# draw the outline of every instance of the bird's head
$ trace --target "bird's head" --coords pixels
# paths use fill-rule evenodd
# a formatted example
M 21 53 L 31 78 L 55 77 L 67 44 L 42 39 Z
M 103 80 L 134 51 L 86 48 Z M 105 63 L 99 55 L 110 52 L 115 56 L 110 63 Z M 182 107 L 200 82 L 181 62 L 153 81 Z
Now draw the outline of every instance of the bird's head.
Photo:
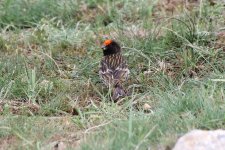
M 106 40 L 105 40 L 102 46 L 103 52 L 104 55 L 108 55 L 112 54 L 119 53 L 121 52 L 121 48 L 119 44 L 113 40 L 109 39 L 108 39 Z

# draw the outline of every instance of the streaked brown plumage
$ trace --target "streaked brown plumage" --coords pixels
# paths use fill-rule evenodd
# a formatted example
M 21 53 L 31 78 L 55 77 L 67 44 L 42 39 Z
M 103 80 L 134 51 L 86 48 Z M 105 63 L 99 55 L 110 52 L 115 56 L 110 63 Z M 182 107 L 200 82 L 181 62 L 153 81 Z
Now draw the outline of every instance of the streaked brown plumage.
M 103 48 L 103 57 L 100 64 L 100 68 L 99 73 L 100 77 L 109 88 L 112 88 L 112 100 L 115 101 L 119 99 L 117 98 L 123 97 L 127 94 L 126 93 L 123 87 L 124 80 L 125 81 L 126 81 L 128 77 L 129 71 L 127 64 L 121 53 L 121 48 L 119 45 L 119 44 L 112 40 L 106 40 L 103 45 L 102 50 Z

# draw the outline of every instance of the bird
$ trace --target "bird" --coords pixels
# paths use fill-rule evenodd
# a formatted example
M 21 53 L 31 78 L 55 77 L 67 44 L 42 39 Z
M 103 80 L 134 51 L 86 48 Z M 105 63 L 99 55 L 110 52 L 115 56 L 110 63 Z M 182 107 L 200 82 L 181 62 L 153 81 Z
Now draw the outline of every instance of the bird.
M 111 98 L 115 103 L 119 98 L 127 96 L 126 95 L 126 92 L 123 86 L 123 85 L 127 80 L 130 72 L 128 68 L 127 62 L 123 56 L 122 57 L 121 49 L 120 45 L 115 41 L 110 39 L 106 39 L 101 47 L 103 51 L 103 57 L 100 62 L 99 74 L 100 78 L 108 88 L 112 90 Z

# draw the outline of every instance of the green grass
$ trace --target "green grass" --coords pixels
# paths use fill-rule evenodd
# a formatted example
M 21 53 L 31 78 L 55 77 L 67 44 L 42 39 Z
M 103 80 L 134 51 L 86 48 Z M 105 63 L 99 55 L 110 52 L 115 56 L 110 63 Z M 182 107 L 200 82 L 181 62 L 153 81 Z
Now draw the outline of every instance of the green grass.
M 209 2 L 201 1 L 200 5 L 193 3 L 194 7 L 188 11 L 182 4 L 177 4 L 173 11 L 164 7 L 161 0 L 126 1 L 92 0 L 81 1 L 75 0 L 62 1 L 48 0 L 3 0 L 0 4 L 0 110 L 1 117 L 0 126 L 0 147 L 11 149 L 46 149 L 53 148 L 58 142 L 62 142 L 69 149 L 75 148 L 84 150 L 95 149 L 157 149 L 164 148 L 171 149 L 175 143 L 178 137 L 195 128 L 208 130 L 213 129 L 225 128 L 224 74 L 225 70 L 224 35 L 224 5 L 219 3 L 213 6 Z M 98 76 L 98 65 L 103 53 L 100 48 L 105 36 L 112 38 L 119 42 L 123 48 L 123 54 L 127 59 L 131 73 L 127 86 L 132 93 L 129 97 L 124 98 L 117 104 L 110 101 L 108 91 L 101 82 Z M 146 104 L 151 107 L 149 111 L 144 108 Z

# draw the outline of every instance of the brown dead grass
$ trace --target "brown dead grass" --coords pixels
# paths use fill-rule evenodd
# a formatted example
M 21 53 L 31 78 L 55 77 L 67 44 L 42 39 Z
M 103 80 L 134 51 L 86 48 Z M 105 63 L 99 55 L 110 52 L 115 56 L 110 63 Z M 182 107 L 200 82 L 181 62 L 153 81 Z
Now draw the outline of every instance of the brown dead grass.
M 5 100 L 3 101 L 4 100 L 0 101 L 0 114 L 3 113 L 5 112 L 3 111 L 8 111 L 12 114 L 20 115 L 23 114 L 32 114 L 30 115 L 37 113 L 40 108 L 37 104 L 34 104 L 30 102 L 26 102 L 17 100 Z

